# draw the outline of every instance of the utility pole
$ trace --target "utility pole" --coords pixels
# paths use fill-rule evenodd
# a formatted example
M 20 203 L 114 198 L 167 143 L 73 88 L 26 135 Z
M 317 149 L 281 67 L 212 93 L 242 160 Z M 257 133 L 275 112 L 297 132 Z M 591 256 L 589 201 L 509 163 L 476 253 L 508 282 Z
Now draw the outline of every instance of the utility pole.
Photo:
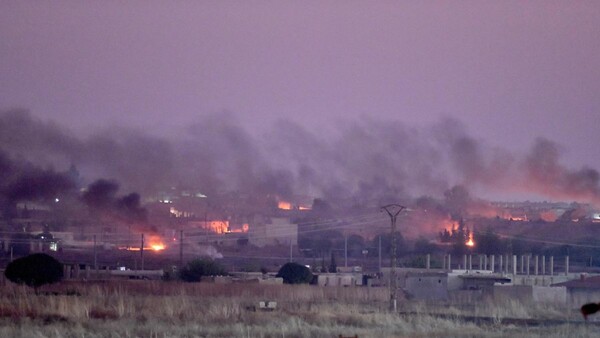
M 183 230 L 180 230 L 180 246 L 179 269 L 182 269 L 183 265 Z
M 382 257 L 381 240 L 381 233 L 378 237 L 379 240 L 378 253 L 379 272 L 381 272 L 382 266 Z
M 348 237 L 346 233 L 345 238 L 345 266 L 347 269 L 348 265 Z
M 384 210 L 390 216 L 391 222 L 391 258 L 390 281 L 390 310 L 395 313 L 397 310 L 397 283 L 396 270 L 397 264 L 396 249 L 396 240 L 395 236 L 396 228 L 396 224 L 397 216 L 407 207 L 397 204 L 391 204 L 382 207 L 381 210 Z
M 141 257 L 141 270 L 144 270 L 144 235 L 142 232 L 141 237 L 141 245 L 140 249 Z
M 98 271 L 97 256 L 97 246 L 96 235 L 93 235 L 93 239 L 94 245 L 93 249 L 94 255 L 94 268 L 97 276 Z

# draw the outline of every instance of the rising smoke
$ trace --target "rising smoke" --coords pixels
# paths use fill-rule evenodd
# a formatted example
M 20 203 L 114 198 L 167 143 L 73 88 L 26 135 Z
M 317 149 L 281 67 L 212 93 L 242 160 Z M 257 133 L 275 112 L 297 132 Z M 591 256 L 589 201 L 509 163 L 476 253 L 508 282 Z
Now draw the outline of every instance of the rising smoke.
M 564 198 L 585 200 L 600 206 L 600 176 L 597 170 L 585 167 L 577 170 L 570 170 L 559 163 L 559 149 L 558 145 L 548 139 L 537 139 L 530 153 L 524 161 L 524 165 L 526 176 L 527 188 L 541 192 L 545 195 L 554 198 Z
M 486 190 L 494 192 L 530 192 L 553 199 L 576 199 L 597 204 L 600 200 L 599 176 L 597 171 L 587 168 L 572 170 L 560 164 L 560 154 L 557 145 L 548 140 L 538 139 L 527 154 L 514 154 L 500 148 L 493 148 L 470 135 L 458 120 L 444 120 L 429 127 L 414 128 L 397 121 L 385 121 L 366 118 L 342 123 L 335 132 L 323 135 L 289 121 L 277 121 L 265 134 L 252 133 L 241 125 L 233 113 L 215 114 L 201 117 L 176 137 L 162 138 L 139 131 L 120 128 L 100 131 L 81 137 L 54 123 L 41 121 L 22 109 L 0 113 L 0 147 L 6 154 L 0 157 L 2 198 L 5 202 L 15 200 L 9 191 L 21 178 L 29 182 L 36 182 L 23 165 L 14 168 L 8 157 L 16 158 L 39 167 L 67 168 L 74 164 L 81 173 L 85 184 L 91 184 L 84 199 L 88 205 L 106 204 L 142 217 L 140 195 L 117 196 L 118 182 L 127 190 L 141 192 L 143 196 L 150 196 L 174 186 L 190 187 L 210 194 L 233 191 L 248 195 L 271 195 L 286 198 L 303 195 L 322 198 L 332 204 L 350 207 L 356 205 L 381 205 L 390 201 L 412 200 L 416 196 L 432 196 L 448 202 L 445 194 L 457 185 L 466 190 Z M 65 172 L 39 171 L 57 183 L 42 188 L 52 192 L 44 193 L 15 188 L 18 196 L 45 198 L 69 186 L 59 179 Z M 97 197 L 88 195 L 100 188 Z M 109 180 L 95 181 L 103 176 Z
M 0 209 L 2 216 L 8 219 L 18 217 L 17 204 L 23 202 L 31 202 L 43 205 L 58 203 L 62 201 L 77 204 L 81 203 L 97 216 L 108 217 L 113 220 L 126 223 L 135 224 L 141 227 L 146 227 L 146 210 L 141 206 L 140 194 L 132 193 L 122 196 L 118 196 L 119 184 L 113 181 L 100 179 L 92 183 L 80 193 L 78 188 L 79 180 L 78 173 L 72 167 L 65 171 L 56 171 L 51 168 L 43 168 L 29 161 L 13 160 L 4 152 L 0 149 Z
M 147 211 L 142 207 L 139 194 L 133 193 L 120 197 L 116 196 L 120 186 L 117 182 L 103 179 L 99 179 L 89 185 L 82 195 L 82 200 L 92 212 L 105 216 L 111 217 L 127 223 L 140 224 L 144 224 L 147 220 Z
M 104 177 L 126 183 L 125 189 L 150 193 L 158 188 L 162 180 L 171 180 L 173 153 L 168 143 L 144 133 L 120 128 L 98 131 L 87 137 L 80 137 L 53 122 L 46 122 L 35 118 L 25 110 L 12 110 L 0 114 L 0 148 L 10 156 L 44 167 L 68 168 L 74 164 L 88 182 Z
M 64 196 L 73 194 L 76 188 L 74 181 L 68 172 L 57 172 L 52 169 L 43 169 L 36 165 L 29 162 L 12 160 L 7 154 L 0 150 L 0 208 L 3 216 L 12 217 L 16 216 L 17 204 L 24 201 L 34 201 L 44 203 L 51 203 Z

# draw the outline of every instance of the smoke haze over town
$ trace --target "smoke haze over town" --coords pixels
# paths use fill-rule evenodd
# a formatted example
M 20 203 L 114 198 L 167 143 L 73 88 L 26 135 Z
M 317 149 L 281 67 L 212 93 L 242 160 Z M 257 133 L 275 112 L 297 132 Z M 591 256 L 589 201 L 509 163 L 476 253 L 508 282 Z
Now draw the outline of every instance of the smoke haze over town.
M 576 201 L 597 204 L 600 190 L 598 172 L 588 167 L 572 168 L 561 157 L 561 146 L 551 140 L 543 138 L 532 140 L 523 153 L 514 153 L 474 138 L 460 121 L 450 118 L 422 127 L 413 127 L 396 120 L 365 117 L 361 119 L 347 120 L 327 135 L 319 134 L 297 123 L 280 120 L 258 132 L 253 132 L 239 123 L 235 113 L 215 113 L 199 118 L 175 137 L 158 136 L 142 130 L 125 127 L 92 131 L 88 136 L 79 136 L 71 130 L 53 121 L 43 120 L 24 110 L 10 110 L 0 114 L 0 138 L 5 166 L 15 171 L 38 167 L 40 174 L 50 175 L 49 168 L 65 172 L 74 164 L 88 184 L 100 178 L 116 179 L 125 189 L 152 196 L 177 185 L 202 191 L 207 194 L 235 191 L 247 194 L 275 195 L 285 199 L 295 196 L 313 196 L 337 203 L 377 205 L 396 200 L 406 200 L 423 195 L 442 197 L 447 190 L 457 185 L 486 196 L 531 196 L 552 201 Z M 7 196 L 15 195 L 6 189 Z M 19 175 L 8 175 L 16 180 Z
M 600 165 L 598 122 L 600 65 L 597 18 L 600 10 L 595 2 L 564 3 L 539 1 L 488 3 L 469 1 L 452 4 L 437 2 L 364 3 L 316 2 L 288 3 L 188 2 L 173 5 L 157 1 L 143 2 L 82 4 L 68 0 L 44 5 L 27 2 L 3 2 L 0 6 L 0 104 L 2 115 L 4 152 L 63 170 L 74 163 L 89 181 L 103 176 L 118 179 L 123 188 L 149 192 L 168 184 L 190 184 L 208 192 L 220 189 L 308 194 L 322 197 L 378 199 L 441 193 L 452 185 L 463 184 L 480 196 L 504 200 L 539 199 L 595 201 L 598 191 L 596 170 Z M 20 139 L 7 136 L 19 130 Z
M 289 3 L 186 2 L 176 5 L 156 1 L 83 4 L 63 0 L 50 5 L 7 1 L 0 4 L 0 158 L 1 172 L 0 201 L 4 214 L 14 214 L 19 201 L 51 202 L 62 196 L 71 196 L 73 206 L 149 229 L 145 204 L 163 200 L 175 190 L 213 198 L 235 194 L 255 206 L 254 212 L 231 211 L 222 200 L 206 202 L 224 218 L 239 212 L 248 215 L 264 210 L 264 198 L 309 208 L 316 200 L 336 210 L 374 209 L 392 202 L 418 206 L 422 211 L 439 209 L 438 222 L 423 221 L 422 227 L 435 234 L 449 214 L 456 220 L 467 214 L 491 217 L 489 201 L 523 201 L 576 202 L 600 207 L 600 156 L 598 124 L 600 65 L 597 20 L 600 7 L 592 2 L 517 2 L 485 3 L 466 1 L 450 5 L 442 2 L 361 3 L 336 1 Z

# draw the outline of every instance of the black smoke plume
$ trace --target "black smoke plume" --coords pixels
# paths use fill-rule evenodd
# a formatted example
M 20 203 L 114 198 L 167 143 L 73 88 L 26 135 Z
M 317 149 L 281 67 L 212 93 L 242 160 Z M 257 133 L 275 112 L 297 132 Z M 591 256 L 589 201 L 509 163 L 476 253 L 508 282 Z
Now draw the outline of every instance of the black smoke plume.
M 154 196 L 175 186 L 188 187 L 209 195 L 232 191 L 245 196 L 276 196 L 285 200 L 300 195 L 320 198 L 335 206 L 348 208 L 367 205 L 374 206 L 409 200 L 414 196 L 432 196 L 443 200 L 445 192 L 456 186 L 462 186 L 468 191 L 495 193 L 533 193 L 553 199 L 576 199 L 596 203 L 600 200 L 599 174 L 595 169 L 585 168 L 573 170 L 561 164 L 557 146 L 550 141 L 539 139 L 528 154 L 511 153 L 499 147 L 492 147 L 469 134 L 459 121 L 447 119 L 427 127 L 415 128 L 398 121 L 365 118 L 341 123 L 328 133 L 319 133 L 289 121 L 278 121 L 264 133 L 252 132 L 240 124 L 235 114 L 225 113 L 200 116 L 197 121 L 170 137 L 158 137 L 136 130 L 121 128 L 98 131 L 82 138 L 53 123 L 37 119 L 25 111 L 13 111 L 0 113 L 0 147 L 11 156 L 17 156 L 43 167 L 65 167 L 75 163 L 87 184 L 100 176 L 124 183 L 123 189 L 141 192 L 143 196 Z M 104 196 L 115 209 L 136 210 L 136 198 L 132 196 L 122 203 L 125 207 L 114 207 L 119 198 L 109 185 Z
M 12 218 L 16 216 L 17 204 L 20 202 L 30 201 L 42 203 L 53 203 L 57 198 L 61 198 L 66 195 L 71 195 L 75 193 L 76 186 L 72 176 L 67 172 L 57 172 L 52 169 L 44 169 L 36 165 L 29 162 L 17 161 L 12 160 L 8 155 L 0 150 L 0 205 L 4 217 Z
M 141 206 L 140 195 L 136 193 L 132 193 L 118 198 L 117 193 L 119 189 L 119 185 L 115 181 L 99 179 L 88 186 L 82 196 L 82 201 L 88 206 L 92 212 L 120 220 L 127 223 L 143 223 L 147 221 L 147 211 Z
M 100 210 L 112 208 L 115 203 L 117 191 L 119 190 L 119 185 L 115 181 L 100 179 L 89 185 L 85 192 L 83 193 L 82 198 L 85 204 L 89 207 L 95 209 L 100 209 Z
M 527 177 L 527 186 L 531 189 L 542 191 L 545 195 L 558 198 L 582 199 L 596 204 L 600 204 L 600 175 L 597 170 L 585 167 L 577 170 L 571 170 L 560 164 L 559 160 L 560 156 L 558 145 L 551 141 L 546 139 L 541 138 L 537 139 L 531 151 L 524 162 L 524 166 Z

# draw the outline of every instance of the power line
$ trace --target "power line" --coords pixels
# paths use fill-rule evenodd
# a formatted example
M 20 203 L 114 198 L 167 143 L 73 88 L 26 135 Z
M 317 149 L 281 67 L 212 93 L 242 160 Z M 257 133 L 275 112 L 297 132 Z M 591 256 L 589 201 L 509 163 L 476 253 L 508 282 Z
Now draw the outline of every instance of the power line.
M 293 231 L 275 234 L 267 234 L 263 236 L 252 236 L 253 239 L 266 239 L 282 237 L 292 236 L 297 233 L 299 235 L 323 232 L 340 229 L 359 226 L 362 225 L 371 224 L 371 222 L 362 222 L 360 223 L 355 223 L 326 229 L 322 229 L 308 230 L 295 232 Z M 225 238 L 221 236 L 226 236 L 226 234 L 222 235 L 216 234 L 205 235 L 208 237 L 204 237 L 200 235 L 192 236 L 194 235 L 187 235 L 188 238 L 192 237 L 197 238 L 208 240 L 233 241 L 238 239 L 236 238 Z M 250 233 L 234 233 L 237 234 L 252 234 Z
M 577 247 L 594 248 L 600 248 L 600 245 L 584 244 L 564 242 L 547 240 L 538 239 L 520 236 L 504 234 L 496 232 L 484 231 L 473 231 L 473 233 L 478 234 L 494 234 L 499 236 L 503 238 L 514 239 L 528 242 L 532 242 L 545 244 L 560 245 L 565 245 Z

